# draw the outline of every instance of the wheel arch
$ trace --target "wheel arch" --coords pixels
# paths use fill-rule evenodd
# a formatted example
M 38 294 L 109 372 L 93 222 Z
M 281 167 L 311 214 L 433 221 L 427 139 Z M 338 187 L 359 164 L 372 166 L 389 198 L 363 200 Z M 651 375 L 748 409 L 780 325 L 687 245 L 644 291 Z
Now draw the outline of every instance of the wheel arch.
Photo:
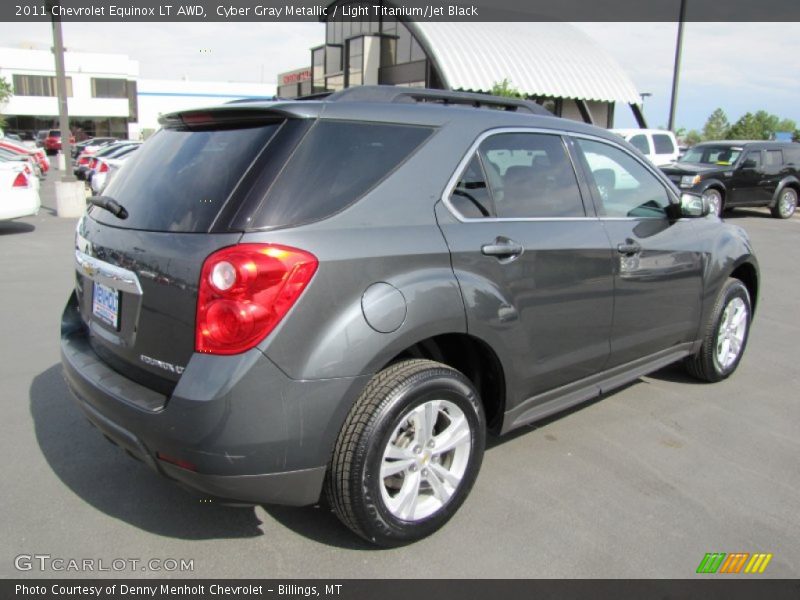
M 469 379 L 478 391 L 484 410 L 488 428 L 493 431 L 499 431 L 505 410 L 506 388 L 505 372 L 498 356 L 488 344 L 476 337 L 466 333 L 445 333 L 422 339 L 410 345 L 395 355 L 382 366 L 381 370 L 398 361 L 413 358 L 424 358 L 443 363 L 457 370 Z
M 795 176 L 789 176 L 781 180 L 778 185 L 769 206 L 773 207 L 776 205 L 781 194 L 786 187 L 793 189 L 798 195 L 800 198 L 800 180 Z
M 737 265 L 730 274 L 730 277 L 740 280 L 746 287 L 750 296 L 751 304 L 751 309 L 754 315 L 757 306 L 759 285 L 759 275 L 757 267 L 751 262 L 745 261 Z

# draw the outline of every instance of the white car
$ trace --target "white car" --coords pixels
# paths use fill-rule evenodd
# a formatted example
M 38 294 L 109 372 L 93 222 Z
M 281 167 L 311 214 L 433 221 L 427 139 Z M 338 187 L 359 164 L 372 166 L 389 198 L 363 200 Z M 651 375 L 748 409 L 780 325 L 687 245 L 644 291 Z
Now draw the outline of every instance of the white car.
M 655 166 L 663 166 L 677 161 L 680 153 L 678 144 L 674 134 L 670 131 L 657 129 L 611 129 L 614 133 L 618 134 L 644 154 Z
M 33 182 L 36 178 L 25 173 L 25 165 L 12 161 L 0 162 L 0 220 L 9 220 L 38 214 L 41 204 L 38 189 Z
M 97 159 L 97 163 L 90 179 L 90 186 L 94 195 L 100 195 L 120 168 L 124 165 L 127 160 L 135 154 L 139 146 L 135 146 L 129 150 L 124 150 L 118 155 L 111 157 L 103 157 Z

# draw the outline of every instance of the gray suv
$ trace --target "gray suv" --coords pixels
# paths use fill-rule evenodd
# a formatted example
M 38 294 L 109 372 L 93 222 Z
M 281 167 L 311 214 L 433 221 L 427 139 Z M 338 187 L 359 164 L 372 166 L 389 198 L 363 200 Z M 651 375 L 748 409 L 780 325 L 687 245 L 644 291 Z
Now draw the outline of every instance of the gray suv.
M 78 222 L 75 252 L 76 284 L 62 317 L 61 352 L 66 379 L 85 415 L 107 438 L 157 472 L 201 493 L 234 503 L 308 505 L 326 499 L 343 522 L 361 537 L 385 547 L 411 542 L 438 530 L 463 503 L 478 475 L 488 431 L 498 435 L 596 397 L 673 362 L 682 361 L 702 381 L 718 381 L 732 374 L 742 357 L 757 297 L 758 265 L 744 230 L 714 218 L 700 196 L 683 195 L 631 145 L 604 130 L 552 116 L 534 103 L 478 95 L 403 88 L 365 87 L 345 90 L 318 101 L 253 102 L 171 114 Z

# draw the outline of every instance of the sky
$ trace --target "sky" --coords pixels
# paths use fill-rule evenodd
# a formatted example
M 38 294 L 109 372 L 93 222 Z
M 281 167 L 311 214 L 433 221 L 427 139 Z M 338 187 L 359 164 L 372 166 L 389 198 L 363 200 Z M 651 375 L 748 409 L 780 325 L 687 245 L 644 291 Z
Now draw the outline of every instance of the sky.
M 277 73 L 309 65 L 311 47 L 320 44 L 324 37 L 324 26 L 319 23 L 208 23 L 63 23 L 64 45 L 71 50 L 123 53 L 140 62 L 140 77 L 152 78 L 275 83 Z M 676 124 L 678 128 L 700 129 L 711 112 L 720 106 L 732 123 L 747 111 L 763 110 L 800 122 L 800 23 L 686 23 L 684 31 L 684 42 Z M 615 58 L 629 75 L 639 91 L 653 94 L 645 99 L 644 113 L 651 127 L 666 126 L 668 119 L 677 28 L 677 23 L 574 23 Z M 12 47 L 27 43 L 48 49 L 52 44 L 49 23 L 0 23 L 0 45 Z M 636 126 L 628 107 L 617 107 L 615 126 Z

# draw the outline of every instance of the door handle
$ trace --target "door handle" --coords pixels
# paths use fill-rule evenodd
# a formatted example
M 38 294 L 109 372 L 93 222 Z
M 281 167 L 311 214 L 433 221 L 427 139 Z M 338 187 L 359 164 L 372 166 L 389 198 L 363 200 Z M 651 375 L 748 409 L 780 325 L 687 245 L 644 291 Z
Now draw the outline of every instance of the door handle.
M 506 238 L 497 238 L 493 243 L 481 245 L 481 253 L 487 256 L 493 256 L 503 261 L 509 262 L 520 256 L 524 250 L 523 246 L 517 242 Z
M 642 249 L 641 245 L 634 241 L 629 239 L 625 242 L 617 245 L 617 249 L 619 253 L 627 255 L 631 255 L 639 253 Z

